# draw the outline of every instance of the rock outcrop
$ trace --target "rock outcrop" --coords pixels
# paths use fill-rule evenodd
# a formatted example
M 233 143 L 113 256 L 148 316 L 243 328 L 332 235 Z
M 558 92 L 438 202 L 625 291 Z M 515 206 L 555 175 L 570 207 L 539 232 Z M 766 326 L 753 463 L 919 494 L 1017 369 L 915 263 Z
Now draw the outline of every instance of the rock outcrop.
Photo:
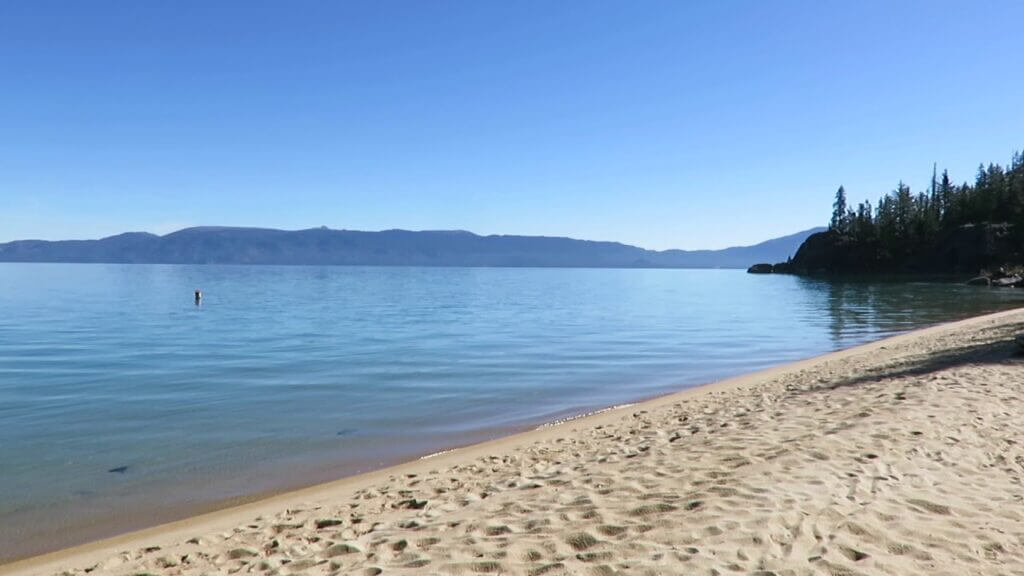
M 886 245 L 877 240 L 858 241 L 830 230 L 809 236 L 800 247 L 790 262 L 773 265 L 774 272 L 814 275 L 845 274 L 977 274 L 981 270 L 991 270 L 1010 264 L 1024 262 L 1024 250 L 1012 225 L 1005 223 L 967 224 L 947 232 L 932 246 Z

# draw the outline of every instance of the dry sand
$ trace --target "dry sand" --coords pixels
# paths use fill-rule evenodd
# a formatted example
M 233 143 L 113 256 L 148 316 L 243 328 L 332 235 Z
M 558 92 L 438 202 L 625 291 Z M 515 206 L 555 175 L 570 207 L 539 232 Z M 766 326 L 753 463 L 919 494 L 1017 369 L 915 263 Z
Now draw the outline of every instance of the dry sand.
M 367 574 L 740 574 L 779 575 L 828 574 L 1024 574 L 1024 363 L 1009 338 L 1024 328 L 1024 311 L 1013 311 L 934 328 L 422 460 L 86 546 L 0 567 L 0 574 Z

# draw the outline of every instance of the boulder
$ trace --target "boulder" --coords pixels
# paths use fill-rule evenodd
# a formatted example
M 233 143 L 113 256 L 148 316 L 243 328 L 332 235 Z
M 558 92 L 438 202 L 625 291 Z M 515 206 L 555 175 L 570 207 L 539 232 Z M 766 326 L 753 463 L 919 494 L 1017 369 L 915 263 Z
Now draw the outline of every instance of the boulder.
M 747 272 L 753 274 L 768 274 L 774 272 L 774 265 L 767 263 L 759 263 L 755 264 L 748 268 Z

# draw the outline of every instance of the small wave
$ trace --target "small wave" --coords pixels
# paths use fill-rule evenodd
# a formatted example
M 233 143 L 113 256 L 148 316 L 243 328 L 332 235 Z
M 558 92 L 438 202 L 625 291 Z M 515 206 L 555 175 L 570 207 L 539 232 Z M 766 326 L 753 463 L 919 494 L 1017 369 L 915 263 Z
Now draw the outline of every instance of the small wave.
M 420 457 L 419 460 L 425 460 L 455 451 L 458 448 L 448 449 L 439 451 L 425 455 Z
M 593 411 L 560 419 L 538 426 L 536 430 L 544 429 L 550 427 L 560 425 L 568 422 L 614 410 L 635 405 L 637 403 L 624 403 Z

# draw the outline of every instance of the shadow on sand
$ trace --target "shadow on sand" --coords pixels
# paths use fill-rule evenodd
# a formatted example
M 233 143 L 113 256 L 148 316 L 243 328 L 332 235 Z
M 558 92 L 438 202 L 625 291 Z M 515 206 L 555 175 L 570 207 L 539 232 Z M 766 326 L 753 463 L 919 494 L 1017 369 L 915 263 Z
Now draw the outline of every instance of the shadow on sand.
M 977 342 L 969 345 L 949 347 L 904 358 L 892 364 L 869 370 L 855 376 L 833 380 L 822 386 L 813 389 L 818 391 L 859 385 L 864 383 L 887 379 L 924 376 L 946 369 L 967 365 L 989 364 L 1018 365 L 1024 368 L 1024 350 L 1014 340 L 1015 335 L 1024 333 L 1024 322 L 1016 322 L 986 329 L 978 332 L 975 338 Z

